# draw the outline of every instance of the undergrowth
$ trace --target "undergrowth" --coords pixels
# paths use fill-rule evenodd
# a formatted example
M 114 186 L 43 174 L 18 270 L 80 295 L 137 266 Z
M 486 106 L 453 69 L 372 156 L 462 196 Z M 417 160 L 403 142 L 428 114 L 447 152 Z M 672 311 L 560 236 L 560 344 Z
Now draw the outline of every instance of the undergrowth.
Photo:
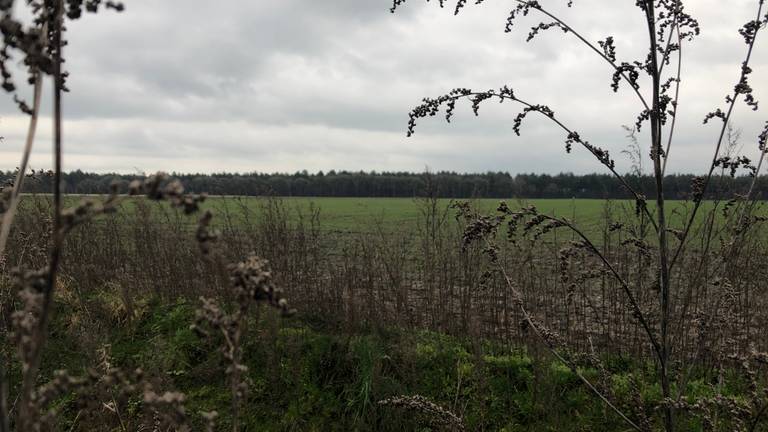
M 467 430 L 538 431 L 624 430 L 623 424 L 583 387 L 575 373 L 558 362 L 537 357 L 523 349 L 513 349 L 488 340 L 476 341 L 429 331 L 414 331 L 393 327 L 370 331 L 343 334 L 312 325 L 297 318 L 285 320 L 268 310 L 252 326 L 259 329 L 243 345 L 251 391 L 241 419 L 241 430 L 260 431 L 428 430 L 418 417 L 401 414 L 376 402 L 401 394 L 419 394 L 461 416 Z M 159 384 L 185 393 L 188 412 L 222 412 L 217 421 L 223 431 L 232 427 L 228 409 L 232 401 L 224 370 L 226 362 L 213 344 L 202 344 L 188 324 L 194 320 L 197 305 L 188 301 L 166 302 L 147 299 L 136 320 L 127 325 L 117 319 L 106 321 L 101 329 L 110 343 L 106 348 L 114 366 L 127 369 L 140 367 Z M 87 344 L 78 324 L 92 316 L 65 297 L 55 304 L 58 312 L 51 326 L 52 338 L 40 372 L 43 377 L 53 375 L 55 369 L 65 368 L 73 372 L 85 372 L 89 365 L 99 361 L 99 354 L 85 349 Z M 603 359 L 610 374 L 611 390 L 629 406 L 632 382 L 637 382 L 645 407 L 657 407 L 663 399 L 652 364 L 617 355 Z M 55 402 L 61 413 L 59 430 L 108 430 L 99 425 L 83 422 L 70 394 Z M 714 395 L 710 383 L 717 377 L 703 371 L 684 391 L 691 400 Z M 103 292 L 89 304 L 117 316 L 114 305 Z M 724 394 L 741 394 L 745 389 L 730 380 Z M 595 379 L 600 372 L 587 366 L 579 372 Z M 201 430 L 206 422 L 199 415 L 191 421 Z M 138 408 L 142 401 L 134 399 L 127 404 L 129 410 Z M 695 422 L 689 422 L 683 430 L 702 430 Z M 19 370 L 11 371 L 12 382 L 18 382 Z

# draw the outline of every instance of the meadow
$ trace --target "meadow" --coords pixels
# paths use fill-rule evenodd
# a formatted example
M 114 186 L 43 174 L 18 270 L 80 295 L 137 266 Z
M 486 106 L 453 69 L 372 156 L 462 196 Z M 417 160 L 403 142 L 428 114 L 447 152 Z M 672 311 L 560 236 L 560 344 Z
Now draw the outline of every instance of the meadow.
M 285 205 L 293 210 L 293 214 L 309 215 L 314 211 L 319 211 L 322 216 L 322 229 L 351 232 L 371 229 L 377 223 L 390 228 L 403 228 L 416 226 L 421 214 L 421 209 L 417 198 L 346 198 L 324 197 L 280 197 Z M 567 217 L 581 221 L 598 221 L 606 203 L 604 200 L 574 200 L 552 199 L 526 200 L 509 199 L 503 200 L 522 207 L 535 204 L 543 213 Z M 260 207 L 259 198 L 251 197 L 213 197 L 204 205 L 222 215 L 228 212 L 238 213 L 238 207 L 245 206 L 253 210 Z M 494 212 L 502 199 L 466 199 L 481 211 L 489 213 Z M 465 200 L 455 199 L 439 199 L 436 204 L 441 210 L 455 214 L 449 209 L 452 203 Z
M 43 376 L 60 367 L 83 374 L 100 361 L 125 369 L 140 367 L 158 384 L 185 393 L 190 420 L 200 429 L 205 421 L 198 412 L 217 410 L 222 427 L 231 426 L 233 398 L 218 367 L 227 362 L 219 351 L 188 328 L 195 320 L 199 297 L 221 298 L 228 305 L 237 304 L 229 289 L 231 279 L 226 265 L 254 252 L 270 260 L 271 276 L 297 312 L 289 319 L 262 307 L 250 320 L 251 333 L 243 340 L 243 359 L 253 391 L 244 404 L 243 427 L 258 430 L 452 430 L 419 411 L 392 419 L 401 409 L 378 403 L 403 395 L 420 395 L 458 415 L 468 430 L 544 431 L 624 430 L 621 421 L 579 384 L 581 375 L 597 381 L 617 405 L 658 422 L 653 412 L 663 404 L 652 353 L 615 280 L 601 271 L 596 257 L 576 251 L 564 266 L 563 255 L 578 239 L 570 230 L 498 232 L 496 252 L 510 282 L 488 258 L 488 248 L 467 242 L 466 232 L 472 226 L 447 199 L 254 198 L 210 197 L 201 206 L 212 213 L 218 237 L 204 254 L 195 239 L 197 217 L 158 201 L 125 197 L 114 212 L 87 221 L 70 233 L 65 246 L 52 340 L 43 363 Z M 755 228 L 736 253 L 743 261 L 730 270 L 728 295 L 710 274 L 717 272 L 732 222 L 724 202 L 708 202 L 696 232 L 696 248 L 673 275 L 682 288 L 674 294 L 681 318 L 674 322 L 677 356 L 697 365 L 677 387 L 682 398 L 730 397 L 745 392 L 738 365 L 722 355 L 768 346 L 761 324 L 768 318 L 761 281 L 768 277 L 764 228 Z M 542 212 L 574 218 L 622 275 L 633 282 L 632 290 L 650 314 L 653 310 L 652 269 L 642 248 L 653 248 L 653 238 L 638 246 L 639 227 L 632 202 L 592 200 L 509 200 L 510 207 L 538 206 Z M 45 262 L 51 201 L 47 196 L 24 197 L 6 266 L 38 266 Z M 572 353 L 579 374 L 552 357 L 522 321 L 509 281 L 541 324 L 562 339 L 561 353 Z M 86 417 L 75 392 L 56 402 L 68 431 L 107 426 L 107 416 Z M 470 200 L 478 215 L 498 215 L 499 200 Z M 136 399 L 119 400 L 127 414 L 115 422 L 138 421 Z M 694 415 L 679 418 L 684 430 L 704 430 L 700 419 Z M 676 202 L 669 214 L 684 216 L 690 203 Z M 703 315 L 717 319 L 705 333 L 699 327 Z M 69 196 L 67 205 L 76 205 L 83 197 Z
M 295 220 L 317 217 L 320 230 L 341 233 L 371 232 L 378 229 L 393 230 L 413 230 L 424 216 L 424 197 L 406 198 L 357 198 L 335 197 L 209 196 L 201 205 L 202 209 L 211 211 L 217 216 L 213 223 L 218 226 L 225 223 L 246 225 L 251 217 L 259 217 L 265 202 L 271 199 L 278 199 L 286 210 L 286 216 Z M 555 217 L 563 217 L 580 226 L 587 232 L 594 234 L 599 232 L 607 216 L 617 221 L 634 217 L 636 209 L 634 201 L 628 200 L 581 199 L 524 199 L 514 198 L 502 199 L 478 198 L 452 199 L 438 198 L 432 204 L 442 217 L 453 220 L 458 212 L 452 206 L 460 202 L 467 202 L 481 214 L 494 214 L 502 201 L 512 208 L 536 207 L 540 213 Z M 693 202 L 684 200 L 667 200 L 666 212 L 672 226 L 685 224 L 693 207 Z M 703 211 L 696 218 L 701 222 L 713 208 L 725 205 L 724 201 L 705 201 L 702 205 Z M 134 198 L 127 197 L 121 204 L 121 211 L 130 215 L 136 211 Z M 94 196 L 70 195 L 64 200 L 71 205 Z M 765 203 L 756 201 L 754 211 L 760 216 L 766 212 Z M 50 199 L 46 194 L 33 195 L 36 200 Z M 185 219 L 191 226 L 197 222 L 193 216 Z M 649 207 L 652 212 L 656 205 L 650 201 Z M 171 215 L 165 214 L 166 221 Z

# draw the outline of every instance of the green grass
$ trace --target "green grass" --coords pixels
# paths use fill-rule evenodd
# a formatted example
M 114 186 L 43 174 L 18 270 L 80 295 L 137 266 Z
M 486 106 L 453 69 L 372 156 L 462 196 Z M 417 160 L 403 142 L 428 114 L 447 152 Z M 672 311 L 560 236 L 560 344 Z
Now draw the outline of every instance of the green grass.
M 320 227 L 326 230 L 359 232 L 375 230 L 377 226 L 389 229 L 405 229 L 414 227 L 418 223 L 424 204 L 423 200 L 408 198 L 340 198 L 293 197 L 281 199 L 293 217 L 299 214 L 308 216 L 314 208 L 320 211 Z M 512 198 L 507 200 L 493 199 L 481 199 L 471 200 L 474 207 L 484 214 L 493 214 L 501 201 L 506 201 L 512 209 L 534 204 L 541 213 L 567 218 L 589 231 L 605 226 L 606 214 L 611 221 L 622 221 L 634 216 L 635 208 L 634 201 L 627 200 L 577 199 L 540 199 L 520 200 Z M 220 215 L 228 211 L 234 214 L 235 221 L 239 208 L 243 206 L 257 212 L 265 200 L 260 198 L 243 198 L 215 197 L 208 200 L 205 205 Z M 686 201 L 667 201 L 667 215 L 672 227 L 681 227 L 687 220 L 694 203 Z M 456 211 L 448 208 L 452 202 L 461 200 L 440 199 L 439 208 L 446 211 L 448 219 L 453 220 Z M 697 215 L 701 218 L 714 204 L 707 201 Z M 655 209 L 655 203 L 649 203 L 650 208 Z
M 320 222 L 323 229 L 346 231 L 362 231 L 374 229 L 378 225 L 385 227 L 406 227 L 413 226 L 418 222 L 423 204 L 418 199 L 404 198 L 292 198 L 281 198 L 291 213 L 308 215 L 312 209 L 318 209 L 320 213 Z M 562 216 L 589 223 L 599 220 L 607 201 L 601 200 L 578 200 L 544 199 L 522 201 L 511 199 L 507 201 L 512 208 L 533 204 L 542 212 L 552 215 Z M 237 212 L 239 206 L 244 205 L 253 210 L 258 211 L 261 200 L 257 198 L 211 198 L 205 206 L 219 213 L 226 211 Z M 482 213 L 493 213 L 502 199 L 478 199 L 471 201 Z M 451 220 L 456 212 L 448 208 L 452 202 L 461 200 L 440 199 L 439 208 L 446 211 Z
M 359 230 L 372 227 L 376 223 L 380 223 L 384 226 L 411 226 L 416 224 L 419 219 L 423 205 L 419 200 L 407 198 L 284 198 L 285 205 L 308 214 L 311 207 L 319 208 L 323 227 L 336 230 Z M 552 215 L 574 217 L 578 220 L 591 221 L 599 219 L 605 200 L 571 200 L 545 199 L 522 201 L 511 199 L 507 201 L 511 207 L 533 204 L 541 211 Z M 495 211 L 501 200 L 497 199 L 478 199 L 471 202 L 484 213 L 491 213 Z M 439 209 L 447 209 L 452 202 L 461 200 L 440 199 Z M 448 209 L 448 217 L 452 219 L 456 212 Z M 213 199 L 211 204 L 216 207 L 218 199 Z
M 319 211 L 319 225 L 321 230 L 345 232 L 370 232 L 381 228 L 385 230 L 408 230 L 416 227 L 425 204 L 423 200 L 412 198 L 348 198 L 326 197 L 280 197 L 289 220 L 296 221 L 301 218 L 308 220 L 313 211 Z M 574 199 L 536 199 L 522 200 L 511 198 L 506 200 L 496 199 L 477 199 L 469 201 L 483 214 L 493 214 L 501 201 L 506 201 L 512 209 L 534 204 L 541 213 L 568 218 L 589 233 L 606 226 L 606 214 L 610 222 L 623 221 L 634 216 L 635 205 L 633 200 Z M 245 223 L 247 211 L 251 220 L 255 220 L 268 202 L 268 198 L 252 197 L 211 197 L 203 204 L 203 208 L 212 210 L 216 216 L 215 223 L 223 223 L 228 216 L 234 224 Z M 687 220 L 693 206 L 693 202 L 669 200 L 666 206 L 670 227 L 680 229 Z M 445 211 L 448 219 L 452 221 L 457 211 L 448 208 L 452 202 L 462 200 L 440 199 L 438 208 Z M 123 204 L 122 214 L 129 215 L 135 211 L 134 198 Z M 714 204 L 706 201 L 697 216 L 700 220 Z M 69 196 L 67 204 L 74 205 L 78 197 Z M 758 213 L 766 214 L 765 206 L 760 202 Z M 649 201 L 649 207 L 654 211 L 655 203 Z M 188 223 L 194 223 L 195 219 L 190 217 Z M 176 217 L 172 213 L 167 217 Z

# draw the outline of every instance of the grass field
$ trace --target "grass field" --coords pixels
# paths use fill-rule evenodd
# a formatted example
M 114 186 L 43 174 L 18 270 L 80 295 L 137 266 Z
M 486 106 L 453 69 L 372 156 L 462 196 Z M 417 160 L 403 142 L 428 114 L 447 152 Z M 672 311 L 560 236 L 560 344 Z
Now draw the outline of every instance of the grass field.
M 286 197 L 282 201 L 293 215 L 309 215 L 314 210 L 319 211 L 322 229 L 344 231 L 367 231 L 379 226 L 389 228 L 412 226 L 417 223 L 424 203 L 412 198 L 346 198 Z M 603 200 L 570 200 L 546 199 L 523 201 L 512 199 L 507 201 L 511 207 L 533 204 L 546 213 L 575 219 L 586 222 L 598 220 L 607 202 Z M 207 207 L 219 214 L 229 211 L 237 217 L 238 211 L 243 206 L 257 212 L 264 199 L 250 197 L 244 198 L 215 197 L 206 202 Z M 479 199 L 471 201 L 477 208 L 486 213 L 493 213 L 501 200 L 497 199 Z M 462 200 L 441 199 L 438 204 L 439 208 L 446 211 L 449 218 L 453 218 L 456 212 L 449 208 L 452 202 Z M 623 205 L 626 203 L 614 203 Z
M 327 197 L 279 197 L 287 216 L 291 219 L 302 217 L 308 218 L 316 211 L 319 215 L 318 221 L 321 230 L 347 232 L 369 232 L 380 228 L 388 230 L 414 228 L 425 206 L 427 200 L 416 198 L 349 198 Z M 483 214 L 493 214 L 501 201 L 506 201 L 512 210 L 534 204 L 541 213 L 567 218 L 589 232 L 605 225 L 606 215 L 610 221 L 621 221 L 634 216 L 635 204 L 632 200 L 576 199 L 487 199 L 438 199 L 438 209 L 445 212 L 446 217 L 452 220 L 457 212 L 449 207 L 453 202 L 468 201 Z M 215 196 L 210 198 L 202 205 L 215 213 L 215 224 L 220 224 L 228 216 L 235 224 L 242 223 L 245 217 L 257 217 L 267 203 L 268 198 L 253 197 Z M 668 200 L 667 205 L 667 215 L 672 227 L 683 226 L 693 207 L 693 202 Z M 714 204 L 722 207 L 724 203 L 705 202 L 699 216 L 704 215 Z M 123 204 L 124 212 L 129 214 L 136 210 L 130 201 Z M 764 203 L 758 203 L 757 214 L 766 214 Z M 69 206 L 81 197 L 68 196 Z M 649 207 L 653 210 L 656 204 L 649 201 Z M 191 218 L 189 223 L 195 223 Z
M 409 198 L 346 198 L 286 197 L 281 199 L 292 215 L 309 215 L 313 209 L 319 211 L 321 229 L 337 231 L 369 231 L 378 226 L 394 229 L 412 226 L 418 222 L 422 210 L 425 205 L 424 200 Z M 603 225 L 606 214 L 610 214 L 611 220 L 623 220 L 634 215 L 635 209 L 634 201 L 627 200 L 577 199 L 539 199 L 521 200 L 512 198 L 507 200 L 493 199 L 480 199 L 470 200 L 474 207 L 487 214 L 493 214 L 501 201 L 506 201 L 512 209 L 533 205 L 541 212 L 550 215 L 567 218 L 586 228 L 592 228 Z M 263 198 L 212 197 L 205 205 L 219 215 L 230 212 L 236 220 L 243 207 L 257 212 L 264 200 Z M 682 224 L 688 217 L 694 203 L 683 201 L 668 201 L 667 213 L 672 225 Z M 452 202 L 464 200 L 440 199 L 438 207 L 446 210 L 448 218 L 453 218 L 457 211 L 449 208 Z M 707 201 L 702 211 L 716 204 Z M 650 208 L 654 208 L 655 204 L 649 203 Z M 760 212 L 766 212 L 763 207 Z

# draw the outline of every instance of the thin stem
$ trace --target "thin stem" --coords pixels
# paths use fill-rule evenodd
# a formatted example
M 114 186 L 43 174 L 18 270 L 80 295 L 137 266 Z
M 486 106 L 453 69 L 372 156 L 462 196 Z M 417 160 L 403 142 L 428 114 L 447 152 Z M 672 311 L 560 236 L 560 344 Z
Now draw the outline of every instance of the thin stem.
M 646 199 L 642 196 L 629 185 L 622 175 L 617 172 L 614 168 L 603 163 L 609 170 L 612 174 L 630 194 L 632 194 L 636 201 L 643 203 L 642 207 L 644 212 L 648 215 L 653 226 L 658 232 L 658 229 L 648 208 L 644 204 Z M 575 132 L 553 116 L 542 113 L 532 104 L 512 96 L 500 94 L 493 94 L 492 96 L 517 102 L 529 108 L 534 108 L 535 111 L 539 112 L 543 115 L 548 118 L 570 135 Z M 487 97 L 487 93 L 468 93 L 463 95 L 454 97 L 455 100 L 464 97 L 477 96 L 481 95 Z M 580 144 L 591 153 L 596 156 L 595 151 L 586 145 L 584 141 L 579 140 Z
M 662 76 L 664 68 L 667 63 L 672 52 L 671 41 L 672 41 L 672 37 L 676 32 L 678 36 L 678 49 L 681 48 L 681 43 L 679 23 L 680 0 L 677 0 L 675 3 L 677 7 L 675 10 L 673 23 L 670 29 L 666 45 L 665 44 L 664 55 L 662 58 L 659 66 L 658 75 Z
M 675 96 L 672 104 L 674 111 L 674 116 L 673 114 L 667 144 L 664 153 L 662 172 L 662 176 L 664 176 L 666 172 L 667 164 L 676 127 L 679 106 L 679 102 L 682 66 L 682 39 L 680 36 L 679 28 L 677 28 L 678 42 L 678 60 L 675 89 Z
M 620 71 L 620 70 L 613 60 L 612 60 L 603 52 L 585 38 L 577 31 L 567 24 L 561 19 L 544 9 L 540 5 L 536 4 L 531 6 L 557 22 L 565 29 L 569 31 L 588 47 L 604 60 L 616 71 Z M 626 75 L 624 72 L 620 72 L 621 77 L 627 82 L 634 91 L 645 108 L 647 110 L 651 110 L 646 100 L 640 92 L 637 84 L 632 82 Z M 530 1 L 520 0 L 515 0 L 519 3 L 526 4 L 530 4 Z
M 763 405 L 755 416 L 750 424 L 749 432 L 754 432 L 759 424 L 760 422 L 761 417 L 765 414 L 768 409 L 768 404 L 764 404 L 766 405 Z
M 635 430 L 642 432 L 644 430 L 631 420 L 604 395 L 585 377 L 579 372 L 575 366 L 560 354 L 547 338 L 542 335 L 537 325 L 533 320 L 524 305 L 522 295 L 515 287 L 502 264 L 497 262 L 496 264 L 505 280 L 507 286 L 512 292 L 518 307 L 526 322 L 536 335 L 544 344 L 549 352 L 565 365 L 570 368 L 583 384 L 599 398 L 626 423 Z
M 670 385 L 668 373 L 669 350 L 670 290 L 667 228 L 665 210 L 665 199 L 663 185 L 663 176 L 661 160 L 662 146 L 662 131 L 660 107 L 660 80 L 657 49 L 655 13 L 655 5 L 653 0 L 647 0 L 645 9 L 650 43 L 649 57 L 651 63 L 649 67 L 653 83 L 653 108 L 650 112 L 652 148 L 651 153 L 654 165 L 654 175 L 656 183 L 656 211 L 658 226 L 659 252 L 658 256 L 659 264 L 660 302 L 661 311 L 660 324 L 660 336 L 661 354 L 660 369 L 662 392 L 665 398 L 670 396 Z M 666 406 L 664 410 L 664 427 L 667 432 L 673 432 L 674 426 L 672 407 Z
M 748 202 L 750 201 L 756 185 L 765 157 L 766 153 L 766 149 L 760 149 L 760 156 L 758 164 L 755 170 L 754 176 L 750 185 L 750 187 L 745 197 L 745 201 Z
M 10 418 L 8 406 L 8 392 L 9 392 L 5 366 L 7 363 L 7 358 L 5 357 L 5 353 L 0 351 L 0 432 L 10 432 Z
M 642 326 L 655 352 L 660 361 L 662 352 L 661 347 L 657 339 L 643 313 L 628 284 L 613 266 L 588 237 L 579 229 L 567 220 L 554 217 L 542 214 L 541 216 L 548 220 L 559 222 L 572 231 L 580 238 L 581 238 L 593 253 L 598 257 L 619 283 L 627 297 L 634 314 Z
M 702 198 L 709 185 L 714 171 L 716 167 L 716 163 L 728 125 L 740 93 L 734 91 L 733 95 L 730 99 L 730 103 L 716 144 L 714 153 L 709 171 L 705 178 L 702 190 Z M 698 211 L 703 201 L 703 198 L 696 201 L 690 217 L 686 224 L 678 246 L 674 255 L 670 263 L 670 270 L 673 268 L 682 252 Z M 744 81 L 752 55 L 754 46 L 759 32 L 762 27 L 758 26 L 749 44 L 747 55 L 742 67 L 739 82 Z M 764 1 L 759 2 L 756 21 L 761 19 Z
M 33 392 L 42 357 L 42 352 L 47 336 L 47 330 L 50 319 L 52 303 L 63 243 L 62 216 L 61 176 L 62 166 L 62 119 L 61 100 L 63 83 L 61 70 L 62 58 L 62 45 L 63 15 L 64 9 L 63 0 L 58 0 L 55 4 L 52 36 L 54 105 L 53 122 L 54 182 L 53 188 L 54 200 L 54 209 L 52 234 L 53 242 L 50 252 L 46 284 L 43 293 L 43 302 L 35 334 L 36 340 L 32 347 L 29 359 L 29 363 L 22 380 L 22 392 L 21 419 L 27 418 Z
M 14 183 L 9 206 L 2 219 L 2 225 L 0 228 L 0 257 L 4 256 L 6 246 L 10 233 L 10 229 L 17 211 L 21 191 L 33 145 L 36 131 L 41 98 L 42 78 L 39 73 L 34 73 L 34 83 L 33 106 L 28 129 L 25 146 L 16 179 Z M 10 415 L 8 407 L 8 393 L 9 391 L 5 367 L 7 360 L 4 353 L 0 353 L 0 432 L 10 432 Z
M 7 242 L 20 198 L 20 194 L 23 184 L 36 133 L 42 90 L 42 78 L 39 73 L 34 73 L 34 87 L 33 106 L 28 128 L 25 145 L 21 161 L 13 187 L 12 194 L 8 210 L 3 214 L 2 225 L 0 228 L 0 258 L 4 255 Z
M 751 198 L 764 161 L 766 152 L 764 149 L 760 149 L 761 153 L 749 190 L 744 199 L 745 204 L 742 208 L 742 212 L 737 220 L 737 227 L 742 227 L 748 211 L 752 209 L 754 203 L 750 203 Z M 727 251 L 721 254 L 726 257 L 734 257 L 736 245 L 740 244 L 740 240 L 748 231 L 741 228 L 731 240 Z M 683 395 L 682 390 L 687 386 L 694 365 L 690 365 L 680 379 L 680 385 L 678 385 L 678 393 L 677 400 L 681 399 Z M 703 328 L 708 329 L 716 317 L 715 315 L 710 315 L 703 324 Z M 693 360 L 697 359 L 703 347 L 702 344 L 698 344 L 694 353 Z M 699 265 L 699 269 L 695 274 L 700 276 L 702 274 L 701 269 L 703 265 L 703 258 Z M 707 246 L 701 255 L 706 256 L 709 246 L 709 242 L 707 242 Z M 713 309 L 717 310 L 722 301 L 722 297 L 717 300 L 717 306 Z M 714 224 L 714 217 L 710 217 L 710 225 Z M 729 262 L 726 260 L 721 264 L 727 267 Z M 687 309 L 688 305 L 686 301 L 683 306 Z M 685 310 L 680 316 L 686 316 Z

